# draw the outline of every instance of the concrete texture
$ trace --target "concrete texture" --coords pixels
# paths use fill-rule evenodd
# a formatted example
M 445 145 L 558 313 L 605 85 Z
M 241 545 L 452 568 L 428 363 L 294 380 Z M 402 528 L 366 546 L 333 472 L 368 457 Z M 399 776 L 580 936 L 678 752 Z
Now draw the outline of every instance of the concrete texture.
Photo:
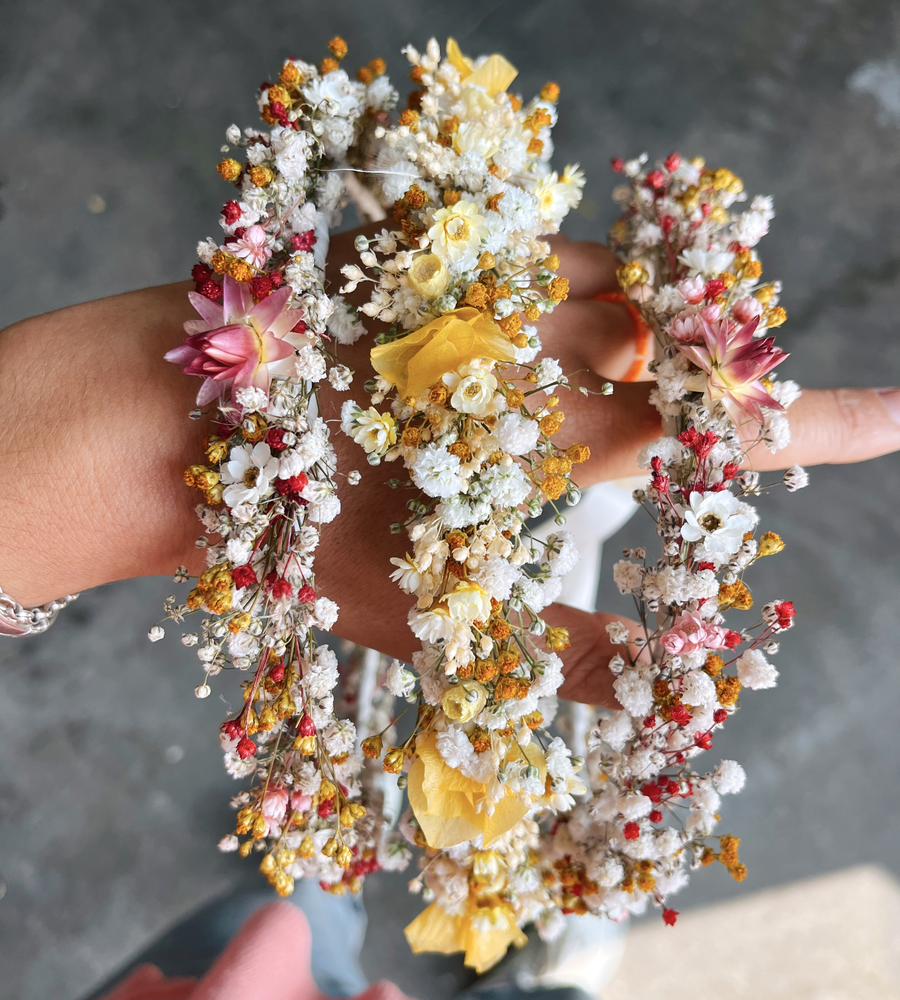
M 589 175 L 587 207 L 567 227 L 571 235 L 601 237 L 610 219 L 608 157 L 680 150 L 733 168 L 751 190 L 774 194 L 779 215 L 762 248 L 767 275 L 785 279 L 787 374 L 810 386 L 885 384 L 900 382 L 900 186 L 900 7 L 884 0 L 680 0 L 436 3 L 276 0 L 267 3 L 5 0 L 0 5 L 0 275 L 0 326 L 34 313 L 137 287 L 185 278 L 197 239 L 214 231 L 223 191 L 213 170 L 226 125 L 254 122 L 253 89 L 290 53 L 315 58 L 335 31 L 348 38 L 351 65 L 383 54 L 402 78 L 401 44 L 454 34 L 468 52 L 502 50 L 522 69 L 517 86 L 528 95 L 549 76 L 562 84 L 562 121 L 556 132 L 559 162 L 580 161 Z M 222 705 L 193 699 L 197 662 L 174 642 L 151 646 L 144 638 L 171 583 L 142 579 L 86 595 L 46 637 L 0 646 L 0 863 L 6 892 L 0 904 L 0 998 L 76 1000 L 175 919 L 246 877 L 238 859 L 220 856 L 212 847 L 230 821 L 225 799 L 233 785 L 221 770 L 213 735 Z M 900 459 L 891 456 L 859 467 L 817 469 L 811 490 L 792 496 L 779 492 L 763 502 L 766 526 L 784 534 L 789 550 L 753 572 L 757 596 L 794 598 L 800 624 L 783 642 L 778 690 L 753 694 L 716 749 L 745 763 L 750 778 L 745 794 L 725 804 L 725 826 L 741 836 L 751 879 L 738 887 L 720 870 L 701 872 L 676 905 L 683 911 L 860 863 L 878 863 L 900 874 L 898 617 Z M 396 879 L 374 879 L 367 894 L 372 923 L 365 959 L 370 974 L 392 976 L 413 996 L 448 997 L 460 981 L 457 959 L 411 960 L 400 929 L 419 906 Z M 639 521 L 608 543 L 608 552 L 644 541 Z M 846 913 L 844 895 L 836 892 L 821 903 Z M 618 607 L 618 595 L 606 580 L 601 603 Z

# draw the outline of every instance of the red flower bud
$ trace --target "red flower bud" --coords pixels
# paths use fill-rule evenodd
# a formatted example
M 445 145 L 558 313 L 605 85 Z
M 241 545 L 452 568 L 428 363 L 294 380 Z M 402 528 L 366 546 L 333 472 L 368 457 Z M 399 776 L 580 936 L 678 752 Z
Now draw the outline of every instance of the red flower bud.
M 624 838 L 628 840 L 634 840 L 639 838 L 640 834 L 640 829 L 639 824 L 633 821 L 625 822 L 623 829 Z
M 298 251 L 310 251 L 317 242 L 317 238 L 313 229 L 302 233 L 293 235 L 290 239 L 290 243 L 293 250 Z
M 257 751 L 257 747 L 253 740 L 246 736 L 244 736 L 238 744 L 236 749 L 239 756 L 244 760 L 254 756 Z
M 276 683 L 280 683 L 283 680 L 285 672 L 285 666 L 283 662 L 280 662 L 273 666 L 268 672 L 268 677 Z
M 297 600 L 301 603 L 312 603 L 316 600 L 315 590 L 308 585 L 305 585 L 299 589 L 297 595 Z
M 230 200 L 224 206 L 220 213 L 223 217 L 226 225 L 232 225 L 239 219 L 242 213 L 238 201 Z
M 191 270 L 191 277 L 197 284 L 201 284 L 212 277 L 212 270 L 205 264 L 199 263 L 193 266 Z
M 223 295 L 222 284 L 210 279 L 203 282 L 198 286 L 197 290 L 200 294 L 214 302 L 221 302 Z
M 715 723 L 720 724 L 727 720 L 728 716 L 727 710 L 723 708 L 718 708 L 720 709 L 715 710 L 713 717 Z
M 265 441 L 269 446 L 273 453 L 278 453 L 282 451 L 287 447 L 283 440 L 285 432 L 283 428 L 275 427 L 268 430 L 265 436 Z
M 305 712 L 301 719 L 298 727 L 298 731 L 301 736 L 313 736 L 317 732 L 315 724 L 310 716 Z
M 318 814 L 320 818 L 327 818 L 334 812 L 334 799 L 328 799 L 321 802 L 318 807 Z
M 674 926 L 680 912 L 670 908 L 664 909 L 662 916 L 664 923 L 668 926 Z
M 296 475 L 286 479 L 282 478 L 278 478 L 274 482 L 275 491 L 280 495 L 290 500 L 300 503 L 305 506 L 309 502 L 301 497 L 300 493 L 305 488 L 308 483 L 308 478 L 305 473 L 301 472 Z
M 673 152 L 668 156 L 664 162 L 665 169 L 671 173 L 678 169 L 681 163 L 681 155 L 677 152 Z
M 615 157 L 611 159 L 610 164 L 612 171 L 618 173 L 623 173 L 625 164 L 623 159 L 619 157 Z
M 235 586 L 239 589 L 252 585 L 258 582 L 257 576 L 251 565 L 247 564 L 233 568 L 231 573 Z
M 661 822 L 663 818 L 663 814 L 658 810 L 652 810 L 649 814 L 649 818 L 651 822 L 656 823 Z
M 695 737 L 695 745 L 701 749 L 708 750 L 712 748 L 713 742 L 711 733 L 706 732 L 704 733 L 697 733 Z

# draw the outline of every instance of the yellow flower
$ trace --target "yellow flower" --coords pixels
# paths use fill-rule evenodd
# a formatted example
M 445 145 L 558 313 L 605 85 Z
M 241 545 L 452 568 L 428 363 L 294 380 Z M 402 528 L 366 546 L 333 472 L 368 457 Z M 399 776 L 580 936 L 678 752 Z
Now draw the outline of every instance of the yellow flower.
M 446 716 L 453 721 L 461 724 L 465 724 L 471 721 L 481 712 L 486 702 L 486 689 L 479 683 L 473 682 L 459 684 L 448 689 L 445 693 L 442 700 L 442 708 Z
M 460 581 L 453 592 L 444 597 L 449 615 L 454 621 L 461 622 L 486 621 L 491 615 L 491 598 L 478 584 L 466 581 Z
M 364 411 L 360 410 L 356 415 L 353 424 L 352 435 L 353 439 L 357 444 L 361 445 L 367 454 L 373 454 L 384 455 L 397 441 L 397 428 L 393 416 L 389 413 L 380 414 L 373 406 Z
M 515 67 L 499 54 L 491 54 L 478 68 L 473 70 L 472 60 L 462 54 L 455 39 L 448 38 L 446 49 L 448 61 L 459 71 L 461 80 L 468 86 L 482 86 L 492 98 L 501 92 L 506 91 L 518 74 Z
M 433 254 L 423 254 L 416 257 L 407 274 L 410 284 L 416 293 L 426 299 L 434 299 L 440 296 L 445 291 L 450 280 L 449 271 L 437 255 Z
M 433 224 L 428 230 L 427 234 L 432 243 L 432 247 L 437 256 L 446 261 L 454 262 L 460 259 L 469 251 L 479 246 L 484 234 L 484 217 L 473 202 L 461 199 L 454 206 L 442 208 L 434 213 Z
M 432 385 L 441 381 L 443 375 L 479 358 L 510 362 L 514 360 L 515 352 L 509 340 L 495 323 L 476 309 L 469 307 L 463 307 L 438 318 L 399 340 L 375 347 L 371 353 L 371 361 L 374 368 L 384 379 L 397 387 L 398 395 L 402 398 L 419 396 Z
M 490 806 L 486 785 L 470 778 L 446 764 L 437 748 L 436 734 L 430 733 L 416 739 L 416 756 L 408 775 L 408 794 L 411 807 L 429 846 L 435 849 L 443 849 L 482 836 L 484 848 L 510 830 L 526 815 L 529 805 L 510 790 L 495 806 L 490 816 L 486 807 Z M 534 742 L 522 748 L 512 747 L 508 759 L 523 758 L 538 768 L 543 776 L 546 772 L 546 765 L 539 747 Z
M 466 965 L 481 973 L 487 971 L 503 957 L 511 944 L 520 949 L 527 941 L 527 937 L 516 924 L 513 910 L 509 903 L 501 902 L 479 906 L 475 900 L 471 900 L 466 912 L 457 916 L 450 915 L 437 903 L 433 903 L 405 928 L 405 934 L 413 953 L 432 952 L 447 954 L 464 951 Z

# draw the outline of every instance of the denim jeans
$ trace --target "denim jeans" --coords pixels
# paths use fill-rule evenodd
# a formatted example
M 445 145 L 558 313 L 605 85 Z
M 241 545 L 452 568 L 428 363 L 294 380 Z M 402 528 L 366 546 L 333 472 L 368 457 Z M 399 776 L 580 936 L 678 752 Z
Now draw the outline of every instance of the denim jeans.
M 168 976 L 203 976 L 246 919 L 261 906 L 278 898 L 273 892 L 242 889 L 211 902 L 170 929 L 85 1000 L 98 1000 L 139 965 L 149 963 L 157 966 Z M 360 897 L 348 895 L 338 897 L 322 891 L 316 883 L 301 880 L 289 900 L 304 912 L 312 930 L 312 974 L 320 990 L 331 998 L 351 998 L 366 988 L 367 981 L 358 962 L 366 931 L 366 913 Z M 459 1000 L 591 1000 L 586 993 L 574 988 L 524 990 L 516 984 L 516 974 L 526 956 L 519 952 L 460 994 Z

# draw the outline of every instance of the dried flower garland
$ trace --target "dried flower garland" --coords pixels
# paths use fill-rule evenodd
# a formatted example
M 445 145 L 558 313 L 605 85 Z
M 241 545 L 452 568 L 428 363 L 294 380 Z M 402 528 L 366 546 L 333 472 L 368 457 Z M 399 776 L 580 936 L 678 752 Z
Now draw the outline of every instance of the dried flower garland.
M 565 913 L 602 913 L 618 920 L 653 903 L 674 923 L 668 897 L 685 883 L 687 868 L 717 860 L 742 879 L 736 837 L 711 842 L 720 793 L 739 791 L 745 776 L 735 761 L 702 775 L 690 765 L 737 707 L 740 691 L 774 685 L 775 634 L 793 624 L 790 601 L 770 602 L 756 625 L 736 630 L 724 625 L 724 610 L 746 610 L 754 603 L 741 574 L 751 563 L 784 547 L 775 533 L 754 534 L 759 517 L 744 498 L 761 491 L 758 475 L 740 470 L 755 443 L 782 448 L 789 434 L 784 412 L 800 391 L 771 374 L 785 356 L 763 332 L 784 322 L 777 284 L 763 284 L 755 249 L 773 214 L 769 198 L 736 215 L 743 185 L 733 174 L 673 155 L 649 172 L 643 159 L 613 165 L 631 181 L 616 193 L 626 211 L 612 233 L 622 290 L 657 339 L 655 402 L 667 434 L 643 451 L 651 483 L 635 496 L 656 518 L 664 555 L 654 563 L 638 550 L 614 568 L 619 590 L 634 595 L 643 634 L 635 649 L 623 622 L 608 629 L 623 651 L 611 663 L 619 705 L 592 733 L 587 767 L 551 729 L 569 634 L 541 619 L 579 555 L 564 529 L 541 541 L 527 528 L 546 503 L 579 502 L 573 469 L 590 456 L 587 445 L 555 446 L 570 380 L 553 357 L 542 357 L 536 322 L 566 298 L 569 287 L 545 239 L 580 200 L 584 176 L 573 166 L 559 175 L 550 168 L 558 86 L 549 84 L 527 105 L 507 91 L 517 71 L 499 54 L 470 61 L 450 39 L 444 58 L 433 39 L 423 53 L 406 48 L 417 89 L 392 127 L 386 113 L 398 99 L 377 59 L 352 82 L 339 65 L 347 47 L 336 38 L 320 69 L 291 59 L 259 98 L 267 132 L 229 128 L 228 141 L 245 151 L 246 164 L 228 157 L 217 168 L 241 193 L 223 209 L 224 240 L 202 242 L 187 343 L 166 357 L 205 379 L 197 406 L 217 401 L 219 430 L 185 480 L 203 493 L 199 516 L 224 542 L 207 546 L 209 566 L 183 605 L 166 602 L 171 621 L 201 608 L 210 614 L 184 644 L 195 646 L 209 678 L 229 665 L 248 672 L 243 709 L 221 727 L 228 772 L 255 782 L 235 799 L 237 829 L 219 847 L 263 854 L 261 869 L 284 895 L 298 877 L 315 877 L 330 891 L 356 890 L 372 869 L 405 867 L 411 852 L 381 817 L 382 771 L 408 792 L 410 805 L 399 830 L 420 853 L 421 874 L 410 884 L 432 903 L 406 930 L 413 950 L 461 951 L 479 972 L 494 964 L 534 920 L 546 938 L 560 933 Z M 374 466 L 397 461 L 406 472 L 391 485 L 414 490 L 409 521 L 391 528 L 408 536 L 411 551 L 393 558 L 392 580 L 416 600 L 408 624 L 422 645 L 409 668 L 361 653 L 344 686 L 345 701 L 367 711 L 359 727 L 334 713 L 337 657 L 312 634 L 333 627 L 339 609 L 316 589 L 313 560 L 321 526 L 338 515 L 336 458 L 315 401 L 318 381 L 346 390 L 353 375 L 329 353 L 325 337 L 350 345 L 366 331 L 343 297 L 369 281 L 374 287 L 361 313 L 388 326 L 372 350 L 371 407 L 345 402 L 340 424 Z M 345 194 L 340 165 L 365 160 L 368 196 L 392 212 L 393 227 L 355 241 L 361 265 L 346 265 L 341 295 L 326 295 L 323 274 L 329 232 Z M 388 703 L 395 696 L 418 706 L 414 731 L 398 746 Z M 806 474 L 796 467 L 784 477 L 789 490 L 805 485 Z

